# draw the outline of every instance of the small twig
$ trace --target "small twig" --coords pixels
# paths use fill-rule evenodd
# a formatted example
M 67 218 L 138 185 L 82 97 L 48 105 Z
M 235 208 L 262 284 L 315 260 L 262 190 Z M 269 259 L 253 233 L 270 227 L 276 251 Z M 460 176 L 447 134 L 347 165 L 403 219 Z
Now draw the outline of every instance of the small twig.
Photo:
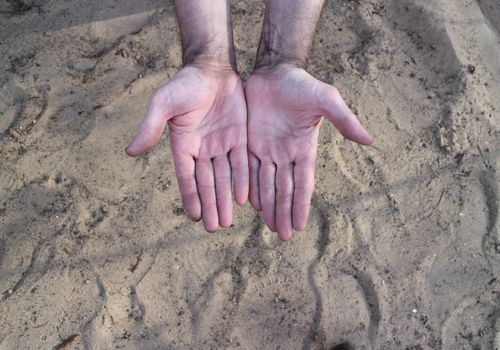
M 74 334 L 70 336 L 62 341 L 61 343 L 56 346 L 55 346 L 54 350 L 58 350 L 66 348 L 69 345 L 73 342 L 74 342 L 77 337 L 79 337 L 79 334 Z
M 438 202 L 434 208 L 433 210 L 436 210 L 441 202 L 442 199 L 444 194 L 444 188 L 441 192 Z
M 138 255 L 137 255 L 135 264 L 131 265 L 130 270 L 132 273 L 135 272 L 138 267 L 139 264 L 142 260 L 142 252 Z
M 484 154 L 480 146 L 478 145 L 477 144 L 478 151 L 479 149 L 480 154 L 482 157 L 486 167 L 489 168 L 489 163 Z
M 142 32 L 143 28 L 138 28 L 140 29 L 135 30 L 130 33 L 132 35 L 136 35 Z
M 442 189 L 439 199 L 437 203 L 429 214 L 424 217 L 420 222 L 429 218 L 434 214 L 436 209 L 437 209 L 441 202 L 444 194 L 444 189 Z

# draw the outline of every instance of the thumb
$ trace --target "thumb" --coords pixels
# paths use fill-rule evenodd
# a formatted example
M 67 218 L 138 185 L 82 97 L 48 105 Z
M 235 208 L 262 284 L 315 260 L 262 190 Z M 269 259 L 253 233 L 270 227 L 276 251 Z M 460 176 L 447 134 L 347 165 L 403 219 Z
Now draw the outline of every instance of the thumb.
M 126 149 L 126 153 L 131 156 L 137 156 L 143 154 L 154 146 L 160 138 L 165 128 L 167 122 L 172 116 L 172 110 L 173 108 L 168 86 L 165 86 L 155 93 L 154 93 L 150 100 L 148 109 L 144 118 L 133 140 Z
M 334 86 L 322 83 L 321 93 L 318 102 L 322 111 L 327 119 L 334 125 L 343 136 L 350 140 L 363 145 L 371 145 L 373 142 L 373 138 L 361 124 L 355 115 L 346 104 L 338 91 Z

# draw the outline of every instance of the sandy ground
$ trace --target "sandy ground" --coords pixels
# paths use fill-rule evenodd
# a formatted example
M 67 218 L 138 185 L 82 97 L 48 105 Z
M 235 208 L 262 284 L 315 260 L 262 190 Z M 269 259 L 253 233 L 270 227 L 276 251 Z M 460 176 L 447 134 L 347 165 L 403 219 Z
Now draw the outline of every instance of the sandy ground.
M 279 242 L 249 205 L 236 209 L 234 227 L 210 235 L 183 214 L 168 146 L 168 134 L 147 156 L 133 160 L 124 154 L 153 90 L 168 80 L 182 65 L 173 5 L 161 0 L 122 1 L 114 0 L 0 1 L 0 349 L 154 349 L 223 348 L 234 349 L 326 349 L 346 339 L 361 349 L 500 349 L 500 253 L 498 196 L 500 147 L 500 3 L 496 0 L 429 0 L 327 1 L 316 38 L 309 69 L 313 75 L 337 86 L 377 140 L 373 147 L 363 148 L 347 142 L 326 122 L 321 130 L 313 211 L 308 228 L 287 243 Z M 232 3 L 239 70 L 246 76 L 252 67 L 263 16 L 262 1 L 242 0 Z

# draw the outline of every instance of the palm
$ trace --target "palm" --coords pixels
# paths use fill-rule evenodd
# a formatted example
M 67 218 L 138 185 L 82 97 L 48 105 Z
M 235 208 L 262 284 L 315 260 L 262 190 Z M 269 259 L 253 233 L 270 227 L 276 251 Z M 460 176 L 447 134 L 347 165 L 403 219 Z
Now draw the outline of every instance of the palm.
M 322 115 L 326 115 L 346 137 L 360 143 L 369 144 L 372 140 L 342 100 L 336 89 L 315 79 L 302 69 L 288 68 L 271 72 L 267 71 L 259 72 L 251 76 L 247 82 L 245 90 L 248 108 L 248 123 L 250 175 L 250 200 L 254 208 L 263 211 L 265 221 L 271 230 L 278 232 L 280 238 L 285 240 L 291 237 L 292 229 L 301 230 L 306 226 L 314 183 L 314 166 L 316 155 L 318 133 Z
M 250 136 L 249 151 L 256 155 L 269 156 L 274 159 L 289 163 L 302 159 L 314 157 L 321 113 L 316 111 L 311 111 L 311 106 L 304 103 L 306 96 L 310 91 L 310 81 L 304 81 L 300 79 L 301 72 L 294 72 L 291 74 L 279 75 L 278 79 L 259 76 L 253 76 L 247 83 L 246 92 L 251 118 L 249 118 L 248 127 Z
M 202 218 L 206 229 L 213 232 L 219 225 L 226 227 L 231 224 L 232 214 L 231 178 L 235 178 L 234 187 L 236 201 L 242 205 L 246 200 L 248 189 L 248 177 L 246 147 L 246 107 L 241 80 L 233 71 L 212 72 L 193 67 L 185 67 L 168 84 L 158 90 L 152 99 L 145 119 L 137 136 L 127 150 L 130 155 L 140 154 L 152 147 L 159 139 L 168 120 L 171 148 L 182 198 L 187 213 L 195 220 Z

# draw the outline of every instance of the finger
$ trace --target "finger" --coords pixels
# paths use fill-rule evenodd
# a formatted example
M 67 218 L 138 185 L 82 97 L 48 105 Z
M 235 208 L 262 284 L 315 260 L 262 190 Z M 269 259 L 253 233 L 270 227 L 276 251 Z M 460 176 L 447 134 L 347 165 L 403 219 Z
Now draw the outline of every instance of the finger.
M 126 150 L 126 153 L 131 156 L 136 156 L 145 152 L 154 146 L 160 138 L 165 128 L 168 118 L 169 113 L 168 106 L 165 102 L 169 95 L 167 86 L 166 86 L 154 94 L 153 94 L 150 100 L 147 112 L 133 140 Z
M 236 148 L 231 151 L 230 156 L 231 168 L 233 176 L 233 183 L 235 199 L 239 205 L 243 205 L 247 201 L 249 192 L 249 174 L 248 155 L 247 151 L 246 146 L 241 146 Z
M 309 215 L 311 199 L 314 187 L 314 166 L 315 158 L 298 161 L 295 165 L 294 170 L 294 188 L 293 203 L 292 216 L 293 228 L 298 231 L 303 230 L 307 223 Z
M 285 164 L 277 167 L 276 176 L 276 218 L 275 218 L 278 235 L 281 240 L 285 241 L 290 239 L 292 235 L 292 203 L 294 190 L 293 175 L 293 164 Z
M 373 143 L 373 139 L 372 137 L 361 124 L 355 115 L 346 104 L 336 88 L 330 85 L 324 84 L 322 88 L 323 89 L 319 103 L 325 115 L 330 122 L 332 122 L 342 135 L 348 139 L 357 143 L 365 145 L 369 145 Z
M 205 229 L 209 232 L 215 232 L 218 226 L 218 216 L 216 203 L 216 199 L 214 177 L 212 162 L 210 159 L 205 158 L 196 160 L 196 179 L 198 191 L 201 203 L 201 208 L 202 218 Z
M 174 164 L 176 172 L 177 180 L 184 208 L 189 217 L 198 222 L 201 218 L 201 205 L 196 184 L 195 171 L 195 162 L 192 156 L 188 155 L 184 155 L 174 154 Z
M 275 182 L 276 168 L 275 164 L 271 163 L 267 163 L 265 164 L 261 164 L 259 172 L 259 186 L 260 202 L 264 218 L 264 221 L 271 231 L 276 232 L 275 215 L 275 211 L 276 191 Z
M 261 209 L 260 197 L 259 188 L 259 174 L 260 162 L 258 158 L 251 153 L 249 153 L 249 174 L 250 178 L 249 199 L 252 206 L 255 210 L 260 211 Z
M 226 157 L 217 157 L 213 159 L 213 164 L 215 179 L 215 185 L 216 201 L 219 225 L 226 228 L 230 226 L 232 221 L 232 213 L 233 209 L 231 189 L 231 170 L 228 158 Z

